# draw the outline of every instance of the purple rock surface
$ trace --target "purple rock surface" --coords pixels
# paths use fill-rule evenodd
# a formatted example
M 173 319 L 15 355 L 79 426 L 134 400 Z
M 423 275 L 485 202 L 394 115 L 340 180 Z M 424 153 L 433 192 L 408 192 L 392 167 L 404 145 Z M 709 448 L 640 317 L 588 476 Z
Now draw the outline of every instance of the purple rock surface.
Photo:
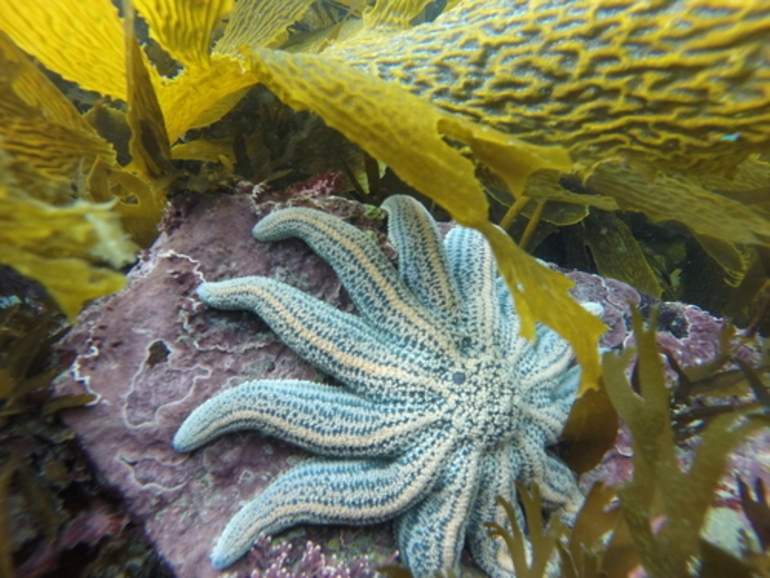
M 170 447 L 173 434 L 190 411 L 219 391 L 252 379 L 316 379 L 319 373 L 283 345 L 256 316 L 243 312 L 218 312 L 205 307 L 194 294 L 201 281 L 213 281 L 241 275 L 271 275 L 301 287 L 318 298 L 348 310 L 353 307 L 332 270 L 299 241 L 260 245 L 250 235 L 257 218 L 277 206 L 297 205 L 321 207 L 371 231 L 382 230 L 382 222 L 365 218 L 365 206 L 333 197 L 319 196 L 316 188 L 293 193 L 290 201 L 256 203 L 254 196 L 261 192 L 231 195 L 193 195 L 175 200 L 162 225 L 162 235 L 130 273 L 125 290 L 90 306 L 61 346 L 78 354 L 70 374 L 59 377 L 56 386 L 58 393 L 88 391 L 98 397 L 93 406 L 67 412 L 65 418 L 107 483 L 117 489 L 127 502 L 128 508 L 178 576 L 192 578 L 217 576 L 208 559 L 214 540 L 242 503 L 260 492 L 275 477 L 308 454 L 255 432 L 227 436 L 191 454 L 179 454 Z M 335 529 L 319 528 L 292 534 L 301 552 L 308 538 L 323 546 L 333 541 L 352 560 L 365 554 L 382 561 L 394 552 L 388 527 Z M 245 558 L 229 570 L 240 576 L 249 576 L 254 564 Z
M 330 212 L 373 234 L 390 258 L 396 258 L 384 235 L 384 223 L 378 210 L 331 195 L 339 182 L 339 176 L 329 172 L 291 190 L 276 192 L 241 183 L 233 194 L 181 195 L 174 200 L 161 225 L 161 236 L 130 273 L 126 289 L 90 305 L 60 347 L 78 355 L 70 372 L 57 378 L 57 393 L 93 393 L 98 400 L 90 407 L 68 411 L 64 416 L 105 481 L 122 495 L 133 518 L 140 523 L 157 550 L 180 578 L 205 578 L 224 575 L 212 569 L 208 557 L 214 541 L 234 513 L 284 471 L 308 456 L 305 452 L 254 432 L 227 435 L 190 454 L 179 454 L 171 448 L 172 437 L 183 420 L 195 407 L 224 389 L 255 379 L 319 379 L 319 373 L 284 346 L 260 319 L 246 312 L 223 312 L 204 307 L 194 293 L 199 283 L 247 275 L 272 276 L 343 309 L 353 311 L 353 306 L 330 267 L 298 240 L 260 244 L 251 237 L 252 226 L 269 211 L 288 206 L 314 207 Z M 290 571 L 322 565 L 330 576 L 367 576 L 379 565 L 393 560 L 395 552 L 389 525 L 357 528 L 321 527 L 294 528 L 271 544 L 261 539 L 257 548 L 227 571 L 229 576 L 291 575 Z M 646 299 L 628 285 L 575 271 L 569 275 L 578 283 L 572 292 L 579 301 L 598 303 L 610 328 L 601 345 L 616 348 L 628 338 L 630 302 L 640 304 Z M 602 466 L 614 471 L 606 477 L 616 482 L 628 475 L 624 463 L 611 468 L 611 455 Z M 700 338 L 716 343 L 718 331 Z

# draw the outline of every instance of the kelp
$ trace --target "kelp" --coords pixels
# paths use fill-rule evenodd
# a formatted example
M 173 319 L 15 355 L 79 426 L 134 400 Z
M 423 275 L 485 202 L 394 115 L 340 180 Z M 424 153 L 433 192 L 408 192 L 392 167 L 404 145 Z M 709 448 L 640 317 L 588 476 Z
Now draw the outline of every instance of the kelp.
M 603 324 L 575 303 L 567 293 L 572 283 L 562 276 L 544 267 L 529 256 L 506 235 L 488 221 L 488 204 L 474 173 L 473 163 L 444 141 L 442 133 L 464 143 L 514 190 L 520 191 L 530 173 L 540 168 L 565 168 L 569 166 L 569 158 L 560 149 L 528 145 L 510 136 L 445 114 L 399 88 L 351 68 L 335 66 L 321 56 L 298 55 L 262 50 L 253 52 L 250 67 L 265 85 L 283 101 L 295 108 L 312 110 L 375 158 L 389 165 L 402 179 L 445 207 L 459 224 L 476 228 L 486 236 L 492 246 L 501 271 L 513 293 L 522 319 L 522 335 L 534 336 L 534 321 L 540 320 L 553 327 L 571 342 L 584 369 L 583 383 L 586 388 L 595 387 L 598 376 L 595 348 L 599 336 L 604 330 Z M 398 117 L 404 125 L 394 125 L 385 119 Z M 403 152 L 415 150 L 425 151 L 420 156 Z M 540 290 L 545 286 L 551 288 L 547 295 Z
M 5 156 L 0 155 L 0 241 L 3 245 L 0 262 L 41 283 L 68 316 L 74 317 L 86 301 L 118 290 L 125 284 L 124 276 L 105 266 L 120 267 L 134 260 L 135 247 L 122 230 L 119 218 L 112 209 L 113 203 L 94 203 L 81 200 L 69 201 L 68 189 L 61 183 L 52 183 L 31 168 L 25 169 Z M 58 204 L 47 203 L 46 198 L 58 199 Z
M 687 224 L 694 232 L 736 243 L 766 245 L 770 243 L 770 220 L 767 214 L 741 202 L 699 187 L 686 177 L 661 174 L 651 178 L 643 173 L 633 171 L 624 163 L 607 161 L 595 167 L 586 182 L 588 187 L 600 193 L 614 197 L 622 210 L 642 211 L 653 220 L 676 220 Z
M 653 219 L 675 219 L 684 222 L 698 235 L 707 230 L 723 243 L 716 252 L 714 241 L 704 247 L 726 271 L 729 284 L 737 284 L 746 269 L 740 248 L 730 250 L 729 243 L 767 243 L 770 213 L 749 207 L 738 194 L 743 185 L 730 180 L 754 159 L 751 155 L 768 147 L 770 136 L 770 99 L 767 92 L 767 51 L 763 40 L 770 32 L 770 20 L 759 1 L 714 10 L 708 2 L 667 0 L 646 7 L 630 4 L 571 2 L 569 11 L 556 9 L 551 2 L 537 1 L 519 5 L 474 0 L 458 3 L 440 22 L 395 36 L 352 39 L 329 53 L 399 85 L 446 110 L 463 114 L 515 135 L 529 143 L 563 145 L 576 161 L 573 170 L 598 196 L 574 201 L 588 204 L 613 199 L 626 210 L 642 211 Z M 524 194 L 538 201 L 553 196 L 553 188 L 536 182 L 534 176 Z M 719 196 L 704 175 L 727 182 Z M 759 181 L 770 181 L 768 166 L 755 171 Z
M 0 5 L 7 16 L 0 25 L 19 47 L 70 81 L 128 103 L 131 162 L 123 168 L 102 154 L 82 167 L 80 195 L 96 199 L 119 198 L 115 209 L 136 238 L 148 243 L 174 176 L 171 147 L 189 130 L 210 125 L 232 110 L 251 85 L 262 82 L 291 107 L 312 111 L 414 187 L 442 205 L 459 223 L 479 229 L 489 240 L 523 317 L 522 332 L 531 337 L 535 321 L 545 322 L 571 342 L 584 369 L 582 392 L 597 386 L 599 371 L 596 344 L 604 325 L 576 305 L 567 294 L 568 281 L 541 266 L 488 221 L 489 206 L 477 176 L 482 169 L 496 173 L 516 204 L 530 197 L 537 205 L 535 216 L 548 215 L 547 199 L 641 210 L 654 218 L 674 218 L 727 244 L 766 244 L 769 220 L 765 212 L 714 191 L 688 172 L 680 176 L 656 175 L 657 169 L 714 169 L 726 175 L 768 142 L 770 106 L 763 84 L 761 39 L 770 27 L 758 1 L 713 12 L 704 0 L 667 0 L 649 8 L 577 1 L 569 11 L 556 10 L 545 0 L 527 3 L 525 10 L 484 0 L 451 1 L 434 21 L 437 6 L 422 0 L 379 0 L 364 10 L 361 26 L 348 28 L 344 39 L 331 29 L 326 43 L 310 42 L 304 50 L 323 50 L 319 55 L 275 50 L 286 35 L 286 27 L 311 6 L 309 0 L 224 0 L 192 5 L 181 0 L 137 0 L 122 7 L 128 23 L 122 27 L 117 10 L 106 0 L 86 0 L 70 11 L 59 8 L 52 14 L 43 0 L 19 3 L 3 0 Z M 149 36 L 180 68 L 171 78 L 161 74 L 131 38 L 133 7 L 149 25 Z M 249 169 L 240 135 L 233 134 L 233 151 L 201 146 L 201 160 L 216 159 L 225 166 Z M 578 195 L 558 189 L 554 175 L 569 173 L 583 179 L 599 195 Z M 712 252 L 736 280 L 746 268 L 727 245 L 712 245 Z M 699 34 L 683 34 L 664 25 L 673 15 Z M 529 177 L 545 170 L 553 172 L 547 186 L 534 186 Z M 93 61 L 71 57 L 74 52 L 94 54 Z M 536 219 L 523 235 L 525 241 L 533 235 Z M 344 2 L 352 14 L 361 8 L 353 2 Z M 584 212 L 558 219 L 571 223 Z M 66 35 L 54 27 L 67 25 Z
M 259 0 L 242 0 L 236 3 L 232 17 L 233 24 L 228 26 L 223 35 L 214 46 L 214 52 L 224 54 L 237 55 L 246 48 L 272 47 L 280 44 L 288 37 L 287 28 L 296 22 L 315 0 L 296 1 L 280 3 L 266 3 Z
M 40 528 L 43 537 L 49 544 L 53 541 L 65 517 L 52 490 L 39 480 L 32 465 L 15 453 L 9 437 L 25 435 L 23 428 L 14 432 L 6 427 L 9 421 L 23 414 L 43 416 L 50 415 L 64 408 L 81 406 L 92 401 L 95 396 L 84 394 L 50 396 L 50 383 L 58 373 L 58 368 L 52 363 L 51 346 L 62 337 L 64 331 L 61 316 L 48 311 L 35 311 L 30 305 L 14 305 L 0 311 L 0 426 L 3 426 L 4 438 L 0 455 L 0 543 L 0 576 L 11 578 L 14 574 L 12 545 L 14 541 L 10 537 L 9 500 L 11 480 L 18 478 L 18 487 L 32 514 L 31 518 Z
M 13 155 L 17 159 L 33 166 L 44 176 L 53 179 L 70 180 L 80 163 L 89 164 L 100 157 L 110 162 L 114 161 L 115 154 L 110 144 L 99 136 L 80 115 L 76 109 L 55 86 L 4 34 L 0 33 L 0 133 L 0 147 Z
M 583 229 L 586 243 L 590 249 L 596 263 L 600 275 L 623 281 L 652 296 L 660 298 L 662 294 L 662 288 L 629 227 L 618 217 L 611 213 L 593 211 L 584 223 Z
M 0 10 L 3 16 L 0 28 L 7 33 L 18 47 L 34 57 L 48 69 L 77 84 L 82 88 L 125 101 L 127 92 L 125 54 L 122 28 L 117 9 L 111 2 L 85 1 L 72 4 L 35 1 L 21 3 L 10 0 L 4 0 L 0 5 Z
M 100 204 L 73 198 L 70 182 L 81 168 L 98 162 L 115 163 L 115 150 L 83 119 L 75 108 L 4 34 L 0 34 L 0 139 L 0 168 L 0 240 L 3 244 L 0 261 L 44 285 L 68 316 L 74 317 L 85 301 L 117 290 L 124 285 L 123 276 L 103 266 L 120 267 L 134 260 L 135 247 L 124 234 L 118 217 L 113 210 L 114 201 Z
M 541 578 L 545 576 L 557 575 L 566 578 L 591 578 L 627 576 L 638 562 L 638 558 L 629 541 L 619 508 L 614 504 L 616 496 L 613 488 L 597 483 L 591 487 L 573 524 L 569 527 L 556 517 L 550 518 L 544 528 L 542 520 L 542 502 L 537 484 L 530 489 L 517 484 L 517 495 L 523 507 L 523 518 L 529 531 L 530 547 L 525 547 L 524 530 L 519 524 L 514 507 L 502 498 L 498 498 L 498 503 L 505 511 L 511 526 L 512 534 L 496 523 L 487 523 L 490 539 L 503 539 L 509 551 L 516 578 Z
M 584 368 L 584 384 L 595 384 L 598 374 L 594 344 L 604 326 L 573 302 L 565 292 L 570 283 L 536 263 L 487 222 L 487 204 L 474 173 L 474 165 L 442 140 L 442 133 L 468 144 L 476 157 L 498 172 L 512 190 L 521 190 L 529 174 L 540 168 L 567 169 L 570 159 L 557 150 L 524 144 L 505 134 L 445 115 L 430 105 L 421 103 L 403 90 L 351 69 L 332 68 L 331 61 L 300 55 L 300 65 L 279 52 L 254 49 L 244 68 L 238 52 L 254 39 L 243 34 L 249 16 L 244 6 L 234 12 L 219 46 L 224 52 L 209 53 L 205 39 L 227 6 L 218 4 L 207 11 L 186 11 L 180 2 L 138 2 L 137 7 L 150 24 L 151 34 L 166 51 L 185 66 L 174 79 L 164 79 L 146 65 L 144 55 L 132 42 L 129 9 L 125 95 L 129 105 L 128 123 L 133 131 L 129 148 L 133 160 L 129 168 L 145 177 L 145 189 L 164 190 L 155 182 L 169 172 L 163 166 L 170 157 L 168 145 L 189 129 L 216 121 L 241 97 L 242 89 L 259 80 L 292 104 L 320 112 L 327 124 L 336 126 L 354 142 L 366 142 L 364 148 L 378 160 L 388 163 L 401 177 L 444 205 L 460 223 L 477 227 L 488 236 L 502 265 L 503 273 L 514 291 L 522 313 L 524 333 L 531 336 L 537 318 L 556 328 L 572 341 Z M 367 29 L 401 29 L 422 9 L 406 2 L 396 11 L 381 3 L 368 13 Z M 366 89 L 356 93 L 369 111 L 354 128 L 344 101 L 317 99 L 324 91 L 327 99 L 355 83 Z M 115 187 L 106 163 L 99 163 L 88 182 L 101 188 L 90 195 L 102 199 Z M 279 82 L 291 80 L 281 68 L 290 66 L 306 75 L 316 69 L 312 84 L 278 87 Z M 51 47 L 25 42 L 24 48 L 53 67 L 55 61 L 47 56 Z M 545 285 L 554 288 L 549 303 L 557 302 L 562 313 L 556 316 L 552 307 L 542 307 L 539 288 Z M 16 17 L 3 25 L 12 37 L 24 38 L 19 10 L 15 10 Z M 378 119 L 403 115 L 405 130 L 394 131 Z M 396 150 L 423 150 L 428 155 L 411 162 Z M 75 68 L 63 72 L 78 83 L 85 71 Z M 28 15 L 45 9 L 41 3 L 32 1 L 25 10 Z M 278 20 L 271 31 L 262 31 L 260 38 L 266 38 L 286 25 Z M 331 72 L 347 80 L 324 84 L 322 80 Z M 102 19 L 115 22 L 117 15 L 94 11 Z M 158 207 L 158 201 L 138 203 L 144 207 Z M 197 41 L 183 45 L 180 38 L 193 38 Z M 370 98 L 375 89 L 380 101 Z M 337 113 L 339 122 L 330 120 Z
M 754 493 L 756 497 L 752 496 L 752 492 L 746 483 L 738 476 L 738 485 L 742 508 L 754 531 L 763 552 L 768 553 L 770 550 L 770 507 L 767 502 L 767 494 L 762 478 L 756 478 L 754 486 Z
M 740 332 L 729 322 L 725 322 L 719 334 L 719 350 L 713 359 L 693 366 L 682 366 L 670 352 L 662 350 L 664 357 L 676 376 L 671 397 L 671 423 L 676 442 L 681 442 L 699 433 L 720 415 L 750 415 L 764 413 L 770 415 L 770 388 L 764 384 L 761 376 L 770 372 L 770 350 L 766 344 L 759 352 L 757 362 L 750 364 L 741 357 L 751 351 L 750 346 L 758 347 L 751 329 Z
M 496 523 L 487 523 L 488 533 L 491 538 L 499 537 L 505 541 L 511 557 L 515 574 L 519 578 L 539 578 L 545 575 L 550 560 L 559 540 L 564 533 L 566 526 L 557 516 L 552 516 L 544 528 L 542 518 L 543 506 L 538 486 L 534 483 L 531 491 L 522 485 L 517 483 L 517 496 L 522 501 L 524 515 L 527 522 L 528 536 L 531 549 L 529 557 L 525 546 L 524 529 L 518 525 L 515 508 L 500 497 L 497 502 L 505 511 L 512 528 L 513 535 L 509 534 L 503 527 Z
M 621 354 L 607 353 L 603 356 L 603 376 L 609 397 L 631 432 L 634 466 L 632 480 L 617 490 L 624 518 L 645 570 L 651 577 L 686 576 L 690 574 L 693 562 L 700 565 L 699 572 L 704 575 L 717 575 L 709 565 L 718 561 L 708 554 L 713 552 L 700 533 L 713 500 L 715 486 L 723 475 L 729 452 L 749 435 L 770 423 L 770 417 L 756 414 L 747 416 L 739 411 L 717 417 L 701 432 L 701 439 L 687 472 L 680 469 L 669 410 L 671 394 L 666 387 L 663 367 L 655 341 L 656 314 L 651 315 L 650 325 L 653 329 L 644 329 L 640 313 L 635 312 L 633 323 L 638 352 L 637 371 L 640 393 L 635 392 L 625 375 L 625 370 L 635 353 L 634 349 L 628 349 Z M 729 555 L 723 552 L 717 563 L 722 564 Z M 742 564 L 735 560 L 732 565 L 739 568 Z
M 212 32 L 215 26 L 233 7 L 233 0 L 209 0 L 205 2 L 188 2 L 182 3 L 175 0 L 134 0 L 126 5 L 130 11 L 134 7 L 142 14 L 149 25 L 150 37 L 154 39 L 176 60 L 186 67 L 202 67 L 210 64 L 209 55 Z

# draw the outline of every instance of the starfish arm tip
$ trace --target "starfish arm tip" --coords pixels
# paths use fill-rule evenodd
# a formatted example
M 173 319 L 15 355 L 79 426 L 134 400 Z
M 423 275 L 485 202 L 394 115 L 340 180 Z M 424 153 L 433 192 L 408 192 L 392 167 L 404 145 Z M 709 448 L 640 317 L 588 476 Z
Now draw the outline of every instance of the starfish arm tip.
M 210 556 L 211 563 L 214 569 L 222 571 L 233 564 L 246 553 L 248 549 L 241 551 L 234 551 L 226 549 L 222 544 L 221 538 L 217 542 L 217 543 Z
M 172 445 L 175 451 L 182 453 L 190 452 L 205 444 L 210 438 L 200 436 L 200 420 L 191 420 L 190 418 L 194 417 L 196 412 L 193 412 L 182 424 L 177 431 L 173 438 Z

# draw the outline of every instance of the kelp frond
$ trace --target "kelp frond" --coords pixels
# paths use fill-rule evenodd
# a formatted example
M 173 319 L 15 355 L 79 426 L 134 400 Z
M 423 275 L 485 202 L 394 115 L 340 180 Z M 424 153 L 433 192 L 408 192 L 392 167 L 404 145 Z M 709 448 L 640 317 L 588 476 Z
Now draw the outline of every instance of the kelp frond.
M 720 415 L 734 414 L 770 413 L 770 388 L 763 383 L 762 375 L 770 371 L 770 353 L 766 349 L 760 352 L 758 360 L 753 366 L 739 356 L 749 351 L 755 340 L 749 331 L 738 333 L 732 324 L 725 323 L 720 333 L 720 347 L 713 360 L 689 367 L 682 367 L 670 352 L 663 352 L 668 363 L 676 375 L 672 398 L 672 424 L 676 441 L 680 442 L 699 433 Z
M 541 265 L 519 247 L 503 232 L 488 221 L 489 206 L 475 175 L 474 164 L 443 140 L 444 133 L 468 145 L 478 159 L 500 173 L 510 187 L 520 191 L 528 175 L 541 168 L 566 169 L 570 158 L 560 149 L 529 145 L 510 136 L 448 115 L 396 86 L 349 67 L 343 66 L 316 55 L 298 55 L 262 50 L 253 52 L 249 66 L 266 86 L 282 100 L 294 108 L 313 111 L 375 158 L 389 165 L 402 179 L 446 208 L 459 224 L 476 228 L 486 236 L 492 246 L 501 272 L 514 295 L 522 322 L 522 335 L 534 336 L 534 322 L 539 320 L 552 327 L 571 342 L 583 367 L 583 383 L 586 388 L 595 387 L 598 380 L 596 342 L 605 329 L 604 324 L 577 304 L 567 293 L 573 282 Z
M 60 473 L 69 469 L 64 464 L 66 452 L 54 451 L 49 455 L 40 453 L 40 446 L 50 447 L 65 443 L 66 435 L 56 438 L 42 424 L 53 414 L 64 408 L 82 406 L 96 399 L 90 394 L 51 395 L 51 382 L 59 372 L 58 360 L 52 353 L 53 344 L 60 340 L 66 330 L 65 320 L 52 308 L 36 308 L 24 302 L 0 309 L 0 559 L 0 577 L 14 577 L 14 564 L 18 570 L 24 567 L 19 556 L 21 550 L 40 540 L 49 546 L 61 535 L 63 523 L 69 518 L 60 494 L 67 476 Z M 24 528 L 20 535 L 10 535 L 12 529 Z M 45 549 L 41 545 L 38 554 Z
M 501 497 L 497 498 L 498 503 L 505 511 L 512 528 L 513 535 L 509 534 L 503 527 L 496 523 L 487 523 L 489 538 L 500 538 L 504 540 L 511 556 L 516 576 L 520 578 L 540 578 L 546 574 L 546 570 L 555 552 L 558 541 L 565 534 L 566 526 L 557 516 L 552 516 L 544 529 L 542 519 L 543 506 L 538 485 L 533 483 L 531 491 L 517 482 L 517 494 L 522 504 L 527 525 L 530 549 L 528 553 L 527 541 L 524 537 L 524 529 L 519 526 L 514 507 Z
M 729 452 L 750 434 L 770 423 L 769 416 L 745 416 L 738 412 L 717 417 L 705 428 L 689 469 L 685 472 L 679 467 L 669 409 L 671 394 L 666 387 L 663 368 L 656 344 L 654 329 L 644 329 L 640 314 L 636 311 L 633 322 L 639 356 L 637 364 L 640 394 L 635 393 L 624 372 L 635 353 L 631 348 L 619 356 L 609 352 L 603 356 L 604 379 L 609 396 L 631 433 L 634 456 L 633 480 L 617 490 L 624 518 L 645 570 L 651 577 L 691 576 L 694 564 L 699 572 L 708 574 L 714 548 L 706 544 L 700 534 L 712 501 L 716 484 L 723 475 Z M 652 328 L 657 324 L 654 313 L 649 323 Z M 724 562 L 726 553 L 719 559 Z
M 767 502 L 767 494 L 762 478 L 755 479 L 754 492 L 756 499 L 747 484 L 738 476 L 739 494 L 743 511 L 750 523 L 756 535 L 761 548 L 764 553 L 770 553 L 770 507 Z
M 112 209 L 113 203 L 93 203 L 81 200 L 69 201 L 66 189 L 61 183 L 52 184 L 32 169 L 25 171 L 5 156 L 0 155 L 0 242 L 4 246 L 0 256 L 0 263 L 10 266 L 26 276 L 42 284 L 65 313 L 72 318 L 79 312 L 84 302 L 120 289 L 125 283 L 124 276 L 105 266 L 120 267 L 133 261 L 136 247 L 123 232 L 119 218 Z M 57 197 L 64 200 L 54 205 L 34 195 L 35 191 L 40 191 L 39 197 Z M 17 177 L 22 174 L 27 178 L 26 183 Z
M 305 0 L 278 3 L 241 1 L 234 6 L 226 0 L 190 8 L 180 0 L 143 0 L 132 3 L 150 27 L 150 36 L 183 67 L 174 78 L 162 78 L 133 40 L 132 4 L 125 4 L 125 50 L 115 47 L 121 37 L 119 16 L 106 0 L 90 0 L 70 14 L 61 14 L 61 21 L 80 20 L 67 31 L 65 46 L 61 35 L 49 39 L 38 30 L 29 32 L 33 22 L 48 22 L 46 3 L 32 0 L 28 4 L 9 7 L 11 17 L 0 24 L 16 43 L 51 69 L 86 88 L 127 101 L 132 163 L 127 167 L 151 201 L 141 201 L 147 222 L 154 222 L 169 182 L 170 145 L 190 129 L 216 122 L 238 102 L 247 87 L 260 81 L 293 107 L 313 110 L 379 161 L 389 164 L 403 179 L 444 206 L 459 223 L 479 228 L 489 239 L 521 311 L 523 334 L 533 336 L 535 320 L 545 321 L 572 342 L 583 367 L 583 383 L 591 388 L 598 380 L 597 339 L 605 327 L 573 301 L 566 292 L 572 283 L 538 264 L 487 221 L 488 205 L 474 173 L 475 165 L 443 140 L 445 136 L 469 146 L 475 158 L 497 172 L 514 192 L 520 192 L 530 174 L 541 168 L 567 170 L 571 159 L 557 147 L 540 147 L 445 113 L 396 86 L 328 58 L 292 55 L 259 47 L 275 42 L 291 19 L 298 17 L 310 4 Z M 364 12 L 365 34 L 390 33 L 406 29 L 428 2 L 380 2 Z M 113 161 L 103 157 L 84 166 L 88 185 L 100 187 L 89 195 L 103 199 L 113 194 L 122 200 L 121 182 L 128 179 Z M 93 76 L 92 68 L 79 64 L 83 59 L 60 60 L 57 55 L 72 49 L 92 46 L 92 28 L 108 34 L 110 49 L 100 53 L 95 68 L 104 76 L 120 76 L 119 82 Z M 229 12 L 223 35 L 211 51 L 209 46 L 214 27 Z M 551 288 L 550 297 L 541 297 L 544 285 Z M 256 12 L 274 17 L 255 19 Z M 151 236 L 142 230 L 141 239 Z M 399 118 L 397 126 L 389 120 Z
M 581 394 L 597 386 L 600 372 L 596 344 L 605 326 L 568 297 L 569 281 L 538 263 L 489 221 L 489 205 L 478 176 L 486 170 L 503 183 L 513 203 L 531 200 L 546 221 L 551 200 L 646 212 L 653 219 L 679 219 L 704 240 L 704 244 L 735 284 L 746 272 L 750 255 L 740 244 L 770 244 L 768 207 L 723 194 L 721 177 L 738 173 L 738 189 L 770 174 L 766 161 L 755 156 L 770 140 L 763 39 L 770 23 L 757 0 L 715 12 L 705 0 L 683 3 L 665 0 L 646 11 L 630 5 L 619 11 L 613 2 L 577 2 L 570 11 L 553 11 L 549 2 L 534 1 L 519 9 L 480 0 L 447 2 L 440 18 L 433 18 L 442 5 L 420 0 L 379 0 L 367 7 L 345 1 L 350 13 L 362 13 L 362 25 L 349 28 L 343 41 L 332 30 L 323 42 L 297 43 L 292 50 L 323 50 L 319 55 L 276 50 L 287 36 L 287 28 L 312 6 L 310 0 L 222 0 L 193 4 L 183 0 L 137 0 L 121 5 L 124 24 L 110 0 L 85 0 L 72 9 L 40 0 L 0 0 L 3 17 L 0 27 L 19 48 L 65 79 L 128 104 L 131 163 L 119 167 L 110 146 L 91 137 L 72 158 L 83 159 L 77 171 L 71 158 L 55 162 L 95 191 L 79 189 L 84 197 L 120 199 L 116 207 L 126 226 L 143 244 L 150 239 L 175 173 L 171 147 L 188 132 L 221 120 L 254 84 L 261 83 L 291 107 L 312 111 L 414 187 L 444 207 L 461 224 L 477 228 L 488 238 L 521 314 L 523 335 L 532 336 L 536 320 L 545 323 L 570 341 L 583 368 Z M 156 49 L 175 62 L 173 76 L 161 74 L 135 39 L 134 8 L 147 24 Z M 245 166 L 241 136 L 233 133 L 213 147 L 197 147 L 226 167 Z M 660 288 L 637 250 L 633 278 L 642 289 L 658 295 Z M 560 185 L 559 174 L 582 180 L 594 195 L 576 195 Z M 577 222 L 589 213 L 584 207 L 554 217 L 560 223 Z M 672 15 L 699 31 L 698 35 L 673 34 Z M 716 181 L 691 172 L 713 166 Z M 636 247 L 628 232 L 617 226 L 627 248 Z M 4 148 L 34 157 L 34 153 L 5 143 Z M 547 184 L 530 176 L 548 171 Z M 640 33 L 646 41 L 644 50 L 637 47 Z M 740 99 L 729 100 L 731 86 Z M 534 223 L 523 238 L 532 238 Z M 140 193 L 125 192 L 134 184 Z

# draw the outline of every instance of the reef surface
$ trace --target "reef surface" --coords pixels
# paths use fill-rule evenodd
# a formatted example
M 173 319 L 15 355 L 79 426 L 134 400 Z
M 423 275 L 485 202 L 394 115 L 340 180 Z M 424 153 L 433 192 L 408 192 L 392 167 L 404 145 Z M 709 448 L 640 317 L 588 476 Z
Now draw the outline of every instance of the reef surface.
M 183 194 L 173 200 L 161 224 L 161 236 L 131 271 L 126 289 L 91 304 L 59 347 L 78 356 L 70 371 L 56 379 L 56 393 L 93 393 L 98 399 L 92 406 L 68 411 L 63 415 L 107 484 L 120 492 L 132 517 L 139 522 L 163 559 L 179 577 L 202 578 L 217 576 L 208 559 L 214 539 L 243 503 L 264 489 L 275 477 L 308 455 L 302 451 L 252 431 L 228 435 L 191 454 L 179 454 L 170 446 L 175 432 L 190 411 L 222 389 L 252 379 L 317 379 L 319 373 L 284 346 L 259 318 L 246 312 L 218 312 L 202 306 L 194 290 L 204 279 L 254 275 L 274 276 L 342 309 L 352 312 L 353 306 L 330 267 L 297 240 L 260 245 L 249 234 L 258 218 L 279 207 L 304 206 L 324 209 L 375 235 L 388 256 L 396 258 L 385 237 L 383 215 L 374 208 L 333 196 L 339 176 L 329 172 L 287 191 L 273 191 L 243 183 L 223 194 Z M 280 563 L 298 562 L 297 556 L 335 556 L 341 572 L 347 564 L 353 576 L 367 576 L 380 564 L 395 559 L 389 526 L 355 528 L 297 528 L 273 540 L 274 554 L 291 543 L 293 556 Z M 621 347 L 629 336 L 630 302 L 644 309 L 654 301 L 622 283 L 579 272 L 567 272 L 576 283 L 573 296 L 599 311 L 610 329 L 601 342 L 603 347 Z M 669 349 L 684 366 L 715 355 L 721 322 L 695 307 L 681 304 L 663 304 L 662 318 L 672 329 L 661 333 Z M 599 479 L 614 484 L 629 478 L 628 440 L 621 437 L 594 474 L 581 481 Z M 243 577 L 276 562 L 265 559 L 270 545 L 264 543 L 229 570 Z M 737 456 L 732 467 L 741 469 L 746 479 L 757 477 L 757 460 Z M 723 506 L 736 510 L 734 486 L 722 486 Z M 760 440 L 750 451 L 768 453 L 768 440 Z M 311 555 L 308 541 L 321 547 Z

